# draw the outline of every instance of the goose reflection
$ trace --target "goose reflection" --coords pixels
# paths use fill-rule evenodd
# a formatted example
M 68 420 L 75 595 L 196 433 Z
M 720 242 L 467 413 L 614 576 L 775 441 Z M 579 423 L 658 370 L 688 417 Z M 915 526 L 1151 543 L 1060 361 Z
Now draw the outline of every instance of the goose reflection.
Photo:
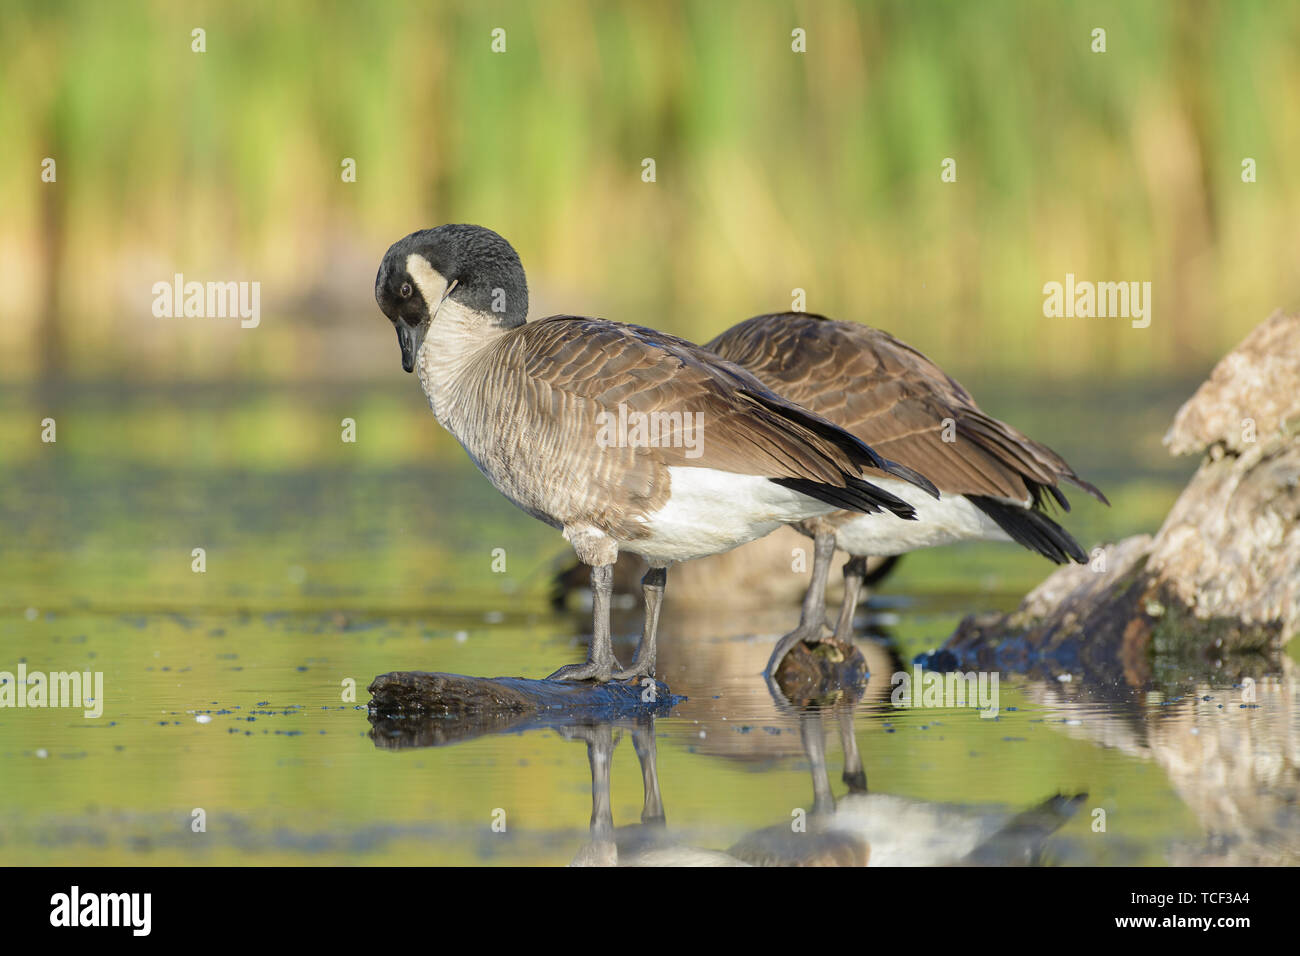
M 813 804 L 802 829 L 796 808 L 794 822 L 784 822 L 748 835 L 729 849 L 730 855 L 755 865 L 861 865 L 882 866 L 1037 865 L 1044 862 L 1043 849 L 1048 838 L 1076 813 L 1087 794 L 1057 794 L 1019 813 L 870 792 L 854 733 L 851 705 L 843 704 L 828 709 L 838 728 L 845 763 L 842 778 L 848 792 L 838 799 L 834 798 L 827 768 L 823 722 L 826 710 L 807 707 L 800 715 L 801 738 L 812 776 Z
M 562 735 L 586 742 L 592 778 L 592 810 L 589 841 L 580 848 L 571 864 L 583 866 L 862 866 L 1041 865 L 1047 839 L 1076 813 L 1087 794 L 1054 795 L 1019 814 L 870 792 L 855 734 L 853 704 L 847 701 L 828 708 L 804 708 L 799 717 L 800 740 L 811 769 L 813 799 L 811 809 L 794 808 L 790 820 L 749 833 L 723 851 L 677 843 L 667 824 L 657 771 L 653 718 L 632 726 L 633 742 L 642 771 L 643 805 L 640 825 L 615 827 L 608 780 L 617 741 L 614 724 L 565 727 Z M 848 793 L 835 798 L 826 763 L 824 719 L 827 715 L 835 722 L 844 754 L 843 782 Z
M 1057 795 L 1019 814 L 870 792 L 853 722 L 863 695 L 852 688 L 831 703 L 793 707 L 801 750 L 811 770 L 812 807 L 792 809 L 790 819 L 747 834 L 724 849 L 693 845 L 669 827 L 657 767 L 656 717 L 650 712 L 610 720 L 570 715 L 536 716 L 508 721 L 385 718 L 372 714 L 372 738 L 377 748 L 385 750 L 456 745 L 483 735 L 549 729 L 568 742 L 581 742 L 586 746 L 591 782 L 591 812 L 588 838 L 571 859 L 574 866 L 864 866 L 1002 865 L 1040 862 L 1044 841 L 1072 815 L 1085 795 Z M 623 736 L 631 736 L 642 776 L 642 810 L 638 824 L 615 826 L 609 779 L 616 748 Z M 827 767 L 827 721 L 837 730 L 844 761 L 841 783 L 848 791 L 836 798 Z
M 591 773 L 592 810 L 589 841 L 580 848 L 572 861 L 572 866 L 744 866 L 743 862 L 724 853 L 675 843 L 668 829 L 659 785 L 653 717 L 632 723 L 629 728 L 641 770 L 643 789 L 643 806 L 639 825 L 615 827 L 610 796 L 610 770 L 614 751 L 618 741 L 615 725 L 610 723 L 560 727 L 561 736 L 586 743 Z

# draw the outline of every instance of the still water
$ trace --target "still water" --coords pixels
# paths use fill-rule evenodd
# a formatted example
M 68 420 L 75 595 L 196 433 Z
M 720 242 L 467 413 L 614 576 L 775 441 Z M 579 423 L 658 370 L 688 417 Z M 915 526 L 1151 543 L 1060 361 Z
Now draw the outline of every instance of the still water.
M 774 694 L 761 674 L 774 639 L 798 620 L 789 596 L 675 604 L 671 574 L 662 627 L 659 675 L 679 698 L 653 718 L 623 713 L 605 721 L 529 719 L 502 732 L 477 734 L 454 727 L 400 728 L 368 717 L 366 686 L 376 675 L 402 669 L 538 677 L 582 656 L 590 619 L 578 599 L 557 611 L 546 597 L 564 543 L 499 498 L 405 391 L 360 389 L 343 395 L 269 390 L 247 394 L 77 391 L 57 401 L 58 442 L 39 443 L 40 397 L 3 392 L 5 468 L 0 505 L 0 671 L 102 673 L 102 716 L 88 719 L 81 708 L 0 708 L 0 864 L 481 864 L 818 862 L 1120 864 L 1267 863 L 1300 861 L 1300 709 L 1293 656 L 1269 663 L 1251 695 L 1210 668 L 1148 687 L 1092 686 L 1076 675 L 1000 675 L 997 717 L 966 707 L 903 707 L 891 702 L 891 676 L 940 643 L 966 613 L 1011 607 L 1049 568 L 1009 547 L 958 548 L 908 558 L 859 615 L 859 644 L 872 674 L 866 687 L 801 711 Z M 1086 545 L 1154 527 L 1184 477 L 1145 447 L 1178 401 L 1174 396 L 1132 415 L 1127 449 L 1087 428 L 1068 429 L 1067 458 L 1089 461 L 1117 508 L 1079 506 L 1068 521 Z M 640 623 L 635 607 L 615 615 L 616 652 L 629 659 Z M 1037 407 L 1045 438 L 1073 406 Z M 357 421 L 357 443 L 339 441 L 342 418 Z

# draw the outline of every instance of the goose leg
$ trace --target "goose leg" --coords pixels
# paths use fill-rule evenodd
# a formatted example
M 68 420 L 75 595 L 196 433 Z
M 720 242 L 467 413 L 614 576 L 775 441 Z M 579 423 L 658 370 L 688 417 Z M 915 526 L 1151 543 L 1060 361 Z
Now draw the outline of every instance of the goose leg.
M 645 609 L 643 632 L 634 663 L 629 668 L 621 669 L 614 674 L 616 680 L 625 680 L 641 677 L 654 678 L 657 650 L 657 632 L 661 606 L 666 585 L 666 568 L 655 568 L 651 567 L 642 580 Z
M 808 758 L 814 793 L 813 816 L 823 816 L 835 811 L 835 802 L 830 785 L 826 761 L 823 727 L 819 710 L 808 709 L 800 714 L 800 729 L 801 741 L 805 754 Z
M 843 645 L 851 644 L 853 635 L 853 622 L 861 589 L 867 570 L 867 557 L 853 555 L 844 567 L 844 595 L 840 613 L 833 638 L 836 643 Z
M 590 828 L 593 840 L 612 840 L 614 831 L 610 791 L 610 770 L 615 743 L 613 739 L 611 724 L 595 727 L 587 740 L 588 754 L 592 778 L 592 810 Z
M 799 642 L 819 643 L 824 640 L 823 634 L 825 627 L 825 589 L 830 566 L 836 547 L 833 534 L 819 533 L 814 539 L 814 561 L 811 580 L 801 608 L 800 622 L 796 629 L 780 639 L 769 659 L 766 671 L 767 675 L 775 675 L 782 660 Z
M 613 564 L 592 567 L 591 580 L 593 596 L 593 632 L 586 664 L 566 665 L 553 673 L 546 679 L 574 681 L 592 680 L 599 683 L 609 682 L 615 670 L 623 668 L 613 655 L 610 625 L 610 606 L 613 576 Z
M 662 826 L 665 822 L 665 815 L 657 773 L 657 754 L 653 720 L 649 720 L 645 724 L 637 726 L 633 731 L 633 743 L 641 767 L 643 778 L 643 807 L 641 818 L 643 824 L 655 823 Z
M 839 709 L 837 715 L 844 759 L 842 779 L 848 786 L 851 793 L 867 793 L 867 780 L 855 737 L 852 705 L 845 703 Z
M 567 738 L 585 740 L 591 775 L 592 805 L 589 842 L 579 849 L 571 865 L 578 866 L 617 866 L 617 852 L 610 791 L 610 771 L 613 753 L 617 742 L 614 738 L 612 725 L 607 723 L 590 726 L 560 727 L 559 732 Z

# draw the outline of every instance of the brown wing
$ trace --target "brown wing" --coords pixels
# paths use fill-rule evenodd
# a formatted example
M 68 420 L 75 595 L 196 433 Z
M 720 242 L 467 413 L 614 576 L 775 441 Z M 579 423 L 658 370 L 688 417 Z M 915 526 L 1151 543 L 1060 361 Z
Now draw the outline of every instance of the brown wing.
M 558 316 L 523 326 L 509 344 L 519 353 L 538 407 L 582 399 L 579 420 L 602 411 L 616 416 L 620 405 L 640 414 L 659 414 L 662 427 L 656 455 L 666 465 L 704 467 L 741 474 L 811 479 L 839 485 L 863 463 L 879 466 L 881 460 L 863 443 L 846 440 L 842 432 L 773 394 L 748 371 L 718 359 L 692 343 L 655 330 L 581 317 Z M 698 456 L 691 455 L 683 436 L 686 414 L 701 417 L 703 434 Z
M 846 503 L 858 501 L 858 510 L 912 511 L 902 500 L 857 479 L 864 467 L 879 466 L 902 473 L 849 433 L 772 393 L 753 375 L 684 340 L 649 329 L 581 317 L 559 316 L 528 323 L 506 334 L 484 359 L 491 364 L 473 377 L 476 388 L 495 396 L 493 432 L 504 444 L 497 453 L 511 460 L 511 469 L 555 470 L 541 485 L 563 485 L 565 501 L 544 509 L 563 518 L 583 514 L 600 526 L 628 529 L 627 514 L 647 513 L 664 502 L 669 483 L 668 466 L 703 467 L 731 473 L 763 476 L 804 488 L 803 481 L 819 489 L 844 489 Z M 658 416 L 654 442 L 611 446 L 601 437 L 619 436 L 620 406 L 631 416 Z M 473 401 L 469 406 L 486 407 L 487 401 Z
M 982 412 L 968 391 L 917 350 L 880 330 L 802 312 L 757 316 L 728 329 L 705 347 L 748 369 L 772 389 L 852 432 L 879 452 L 927 475 L 943 493 L 994 496 L 1019 502 L 1038 501 L 1045 490 L 1069 508 L 1056 486 L 1059 480 L 1072 482 L 1103 502 L 1105 498 L 1095 487 L 1079 478 L 1059 455 L 1011 426 Z

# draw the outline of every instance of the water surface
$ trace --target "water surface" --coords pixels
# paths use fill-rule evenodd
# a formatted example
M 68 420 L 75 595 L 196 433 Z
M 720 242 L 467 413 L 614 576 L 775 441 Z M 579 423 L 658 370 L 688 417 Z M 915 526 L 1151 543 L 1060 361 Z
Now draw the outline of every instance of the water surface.
M 789 863 L 801 850 L 781 840 L 801 813 L 836 836 L 825 853 L 868 851 L 874 862 L 1296 863 L 1300 718 L 1292 658 L 1267 667 L 1251 702 L 1235 677 L 1191 672 L 1150 688 L 1096 687 L 1079 680 L 1002 675 L 996 720 L 969 707 L 904 708 L 891 705 L 889 676 L 941 642 L 967 612 L 1008 608 L 1049 569 L 1033 556 L 999 546 L 954 548 L 909 558 L 859 618 L 860 644 L 873 676 L 864 691 L 800 713 L 775 698 L 760 674 L 775 637 L 795 624 L 798 607 L 785 601 L 742 608 L 674 605 L 670 576 L 658 673 L 684 701 L 655 721 L 559 722 L 432 747 L 408 746 L 367 719 L 365 687 L 376 674 L 402 669 L 539 677 L 582 656 L 590 619 L 580 607 L 558 612 L 547 602 L 547 583 L 565 548 L 553 531 L 514 510 L 474 471 L 407 390 L 359 390 L 350 394 L 271 389 L 240 394 L 81 391 L 58 400 L 58 443 L 39 443 L 40 397 L 3 392 L 6 475 L 0 490 L 0 670 L 103 672 L 103 716 L 88 720 L 79 709 L 0 709 L 0 862 L 21 863 L 561 864 L 571 862 L 728 862 L 747 853 Z M 1081 502 L 1068 523 L 1087 544 L 1155 526 L 1185 474 L 1150 451 L 1149 427 L 1103 442 L 1096 428 L 1067 427 L 1088 398 L 1025 409 L 1042 433 L 1058 420 L 1068 458 L 1090 462 L 1118 507 L 1110 511 Z M 639 624 L 635 608 L 615 614 L 616 651 L 630 658 Z M 842 780 L 848 748 L 859 751 L 866 783 Z M 1181 397 L 1172 394 L 1131 420 L 1157 419 Z M 358 420 L 358 443 L 339 441 L 340 419 Z M 659 798 L 646 801 L 647 765 Z

